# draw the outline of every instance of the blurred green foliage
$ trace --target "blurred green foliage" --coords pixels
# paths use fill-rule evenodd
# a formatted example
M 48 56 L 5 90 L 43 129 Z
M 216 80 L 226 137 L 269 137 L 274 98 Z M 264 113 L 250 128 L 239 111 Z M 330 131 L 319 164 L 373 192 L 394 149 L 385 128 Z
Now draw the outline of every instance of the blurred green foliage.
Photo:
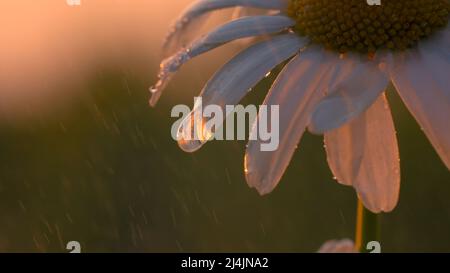
M 83 252 L 315 252 L 326 239 L 353 238 L 356 204 L 354 191 L 335 182 L 327 166 L 321 137 L 306 134 L 279 187 L 269 196 L 261 197 L 246 185 L 243 170 L 244 142 L 216 142 L 207 144 L 202 150 L 194 154 L 185 154 L 170 137 L 171 124 L 177 119 L 170 118 L 171 107 L 177 103 L 192 104 L 192 92 L 182 93 L 172 89 L 166 93 L 177 93 L 176 99 L 166 95 L 156 109 L 148 108 L 148 83 L 140 80 L 131 73 L 103 73 L 93 80 L 88 91 L 89 95 L 72 102 L 66 109 L 51 116 L 20 123 L 1 123 L 0 128 L 0 252 L 67 252 L 64 247 L 69 240 L 81 241 Z M 433 252 L 450 251 L 450 175 L 413 119 L 391 89 L 390 95 L 397 127 L 402 159 L 402 190 L 399 206 L 393 213 L 383 216 L 382 246 L 384 252 Z M 245 99 L 244 104 L 261 102 L 275 75 L 266 79 Z

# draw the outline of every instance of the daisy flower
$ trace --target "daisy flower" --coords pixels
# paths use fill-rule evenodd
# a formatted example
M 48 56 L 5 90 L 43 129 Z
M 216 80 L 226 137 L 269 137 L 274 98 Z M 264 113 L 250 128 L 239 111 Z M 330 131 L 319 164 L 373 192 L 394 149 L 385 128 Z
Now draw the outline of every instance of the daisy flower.
M 151 90 L 150 105 L 155 105 L 168 82 L 184 63 L 201 54 L 232 41 L 243 38 L 262 36 L 263 40 L 250 46 L 235 56 L 212 77 L 202 90 L 203 105 L 235 105 L 277 65 L 287 63 L 268 92 L 264 105 L 280 105 L 280 148 L 272 152 L 260 152 L 260 141 L 249 141 L 245 156 L 245 173 L 248 184 L 263 194 L 271 193 L 280 181 L 305 131 L 324 135 L 328 163 L 337 180 L 344 185 L 353 186 L 365 207 L 375 213 L 392 211 L 398 202 L 400 186 L 400 161 L 395 129 L 390 109 L 384 93 L 391 81 L 410 112 L 416 119 L 446 166 L 450 168 L 450 52 L 450 29 L 448 25 L 450 5 L 448 0 L 383 0 L 380 6 L 369 6 L 365 0 L 199 0 L 188 8 L 174 24 L 166 40 L 165 49 L 179 48 L 177 52 L 162 62 L 158 82 Z M 190 29 L 208 13 L 224 8 L 253 8 L 267 10 L 266 14 L 243 17 L 229 22 L 188 44 L 183 42 Z M 191 152 L 197 150 L 206 142 L 181 139 L 179 143 L 182 149 Z
M 344 240 L 334 240 L 328 241 L 322 245 L 318 251 L 316 252 L 321 253 L 358 253 L 357 249 L 355 245 L 352 240 L 346 239 L 342 239 Z

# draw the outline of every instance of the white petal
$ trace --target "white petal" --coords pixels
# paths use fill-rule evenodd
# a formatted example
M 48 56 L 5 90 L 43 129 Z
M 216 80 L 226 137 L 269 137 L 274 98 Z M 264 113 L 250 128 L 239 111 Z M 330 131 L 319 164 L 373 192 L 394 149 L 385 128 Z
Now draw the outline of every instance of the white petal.
M 435 51 L 446 56 L 447 60 L 450 58 L 450 50 L 449 52 L 450 44 L 450 27 L 445 31 L 440 31 L 428 39 L 420 43 L 420 50 L 426 52 L 430 51 L 431 52 Z
M 443 48 L 447 48 L 447 50 L 450 46 L 450 26 L 445 30 L 447 31 L 443 31 L 437 34 L 438 43 L 441 42 L 440 47 Z
M 249 16 L 270 15 L 274 15 L 274 16 L 283 14 L 278 10 L 270 10 L 254 8 L 238 7 L 240 8 L 235 8 L 235 9 L 232 15 L 232 19 L 242 18 L 243 17 Z M 239 40 L 236 45 L 245 46 L 253 42 L 256 38 L 257 37 L 248 37 L 250 38 Z
M 393 82 L 401 97 L 408 108 L 420 125 L 445 164 L 450 170 L 450 128 L 449 124 L 450 114 L 450 60 L 448 55 L 444 55 L 439 49 L 421 48 L 420 51 L 414 51 L 396 58 L 396 68 L 392 73 Z
M 195 2 L 185 10 L 172 26 L 170 31 L 164 43 L 163 47 L 166 53 L 174 52 L 173 51 L 183 47 L 183 34 L 191 32 L 189 26 L 193 25 L 196 22 L 201 22 L 204 15 L 212 11 L 221 9 L 241 6 L 242 7 L 249 7 L 267 9 L 285 9 L 287 6 L 287 0 L 200 0 Z
M 218 71 L 206 85 L 203 90 L 201 95 L 204 107 L 211 104 L 217 105 L 224 107 L 227 105 L 236 105 L 247 93 L 252 88 L 261 80 L 276 66 L 294 55 L 308 42 L 294 34 L 284 34 L 286 35 L 277 36 L 270 40 L 261 42 L 243 51 L 235 57 Z M 179 142 L 180 147 L 187 152 L 192 152 L 197 150 L 205 143 L 200 141 L 191 141 L 182 139 Z M 200 128 L 193 128 L 197 132 Z M 188 119 L 192 119 L 189 115 Z
M 282 71 L 273 85 L 265 100 L 264 105 L 279 105 L 280 116 L 279 125 L 279 146 L 277 150 L 271 152 L 261 151 L 261 147 L 262 141 L 250 141 L 246 152 L 245 163 L 246 178 L 249 186 L 257 189 L 260 194 L 268 194 L 276 187 L 289 164 L 308 123 L 311 110 L 323 95 L 329 81 L 333 74 L 334 64 L 335 60 L 326 55 L 323 51 L 314 49 L 307 49 L 291 60 Z M 251 133 L 252 138 L 259 134 L 254 127 Z
M 264 15 L 259 16 L 243 17 L 224 25 L 207 35 L 203 40 L 203 44 L 217 44 L 224 43 L 241 38 L 275 33 L 283 31 L 296 24 L 295 20 L 289 17 L 281 15 L 274 16 Z
M 280 32 L 295 24 L 295 21 L 288 17 L 284 16 L 254 16 L 238 19 L 221 26 L 197 41 L 187 48 L 170 57 L 162 62 L 160 71 L 158 75 L 159 79 L 155 86 L 151 88 L 152 97 L 150 101 L 150 106 L 155 106 L 161 95 L 168 83 L 181 66 L 193 58 L 228 42 L 241 38 L 261 35 L 266 34 L 271 34 Z
M 399 195 L 400 185 L 400 169 L 399 154 L 395 130 L 389 106 L 383 94 L 367 111 L 354 120 L 339 129 L 325 133 L 325 143 L 327 154 L 328 163 L 335 176 L 340 183 L 353 186 L 356 190 L 365 207 L 375 213 L 392 211 L 397 204 Z
M 352 240 L 346 239 L 342 240 L 334 240 L 326 242 L 318 251 L 318 253 L 357 253 L 356 247 Z
M 448 25 L 442 32 L 446 33 L 450 35 L 450 25 Z
M 385 89 L 389 83 L 389 79 L 385 72 L 380 70 L 377 64 L 371 61 L 360 61 L 356 66 L 351 74 L 344 80 L 340 82 L 331 90 L 330 94 L 319 103 L 313 113 L 309 129 L 312 133 L 321 134 L 330 130 L 336 129 L 355 118 L 373 104 L 374 102 Z
M 280 11 L 278 10 L 270 10 L 257 8 L 239 7 L 237 8 L 235 8 L 232 15 L 232 18 L 235 19 L 247 16 L 267 15 L 275 15 L 280 13 Z

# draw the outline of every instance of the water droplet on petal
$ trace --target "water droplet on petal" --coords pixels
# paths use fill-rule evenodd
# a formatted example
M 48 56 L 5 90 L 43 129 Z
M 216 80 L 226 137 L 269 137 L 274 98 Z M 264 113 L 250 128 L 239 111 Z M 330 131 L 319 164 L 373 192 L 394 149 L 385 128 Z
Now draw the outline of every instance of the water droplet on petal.
M 183 151 L 190 152 L 194 152 L 198 150 L 213 136 L 212 132 L 205 132 L 204 124 L 205 124 L 201 117 L 196 115 L 194 109 L 189 115 L 181 124 L 178 130 L 177 137 L 179 146 Z M 197 120 L 194 119 L 197 118 Z
M 188 140 L 180 139 L 178 142 L 179 147 L 184 151 L 190 153 L 196 152 L 197 151 L 205 144 L 198 140 Z
M 152 95 L 150 101 L 150 106 L 155 106 L 159 99 L 162 93 L 173 76 L 179 69 L 179 68 L 191 58 L 190 54 L 190 49 L 183 49 L 174 55 L 164 60 L 160 65 L 160 70 L 158 74 L 158 82 L 154 86 L 149 89 Z

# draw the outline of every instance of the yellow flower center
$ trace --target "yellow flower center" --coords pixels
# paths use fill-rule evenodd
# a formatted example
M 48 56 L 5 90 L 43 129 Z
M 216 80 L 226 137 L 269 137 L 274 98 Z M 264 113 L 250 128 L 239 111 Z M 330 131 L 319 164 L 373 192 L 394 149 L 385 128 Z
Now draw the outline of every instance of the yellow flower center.
M 381 49 L 402 50 L 414 47 L 421 40 L 430 36 L 436 31 L 445 27 L 449 21 L 450 5 L 449 0 L 381 0 L 381 5 L 369 5 L 366 0 L 290 0 L 288 14 L 297 21 L 295 31 L 301 35 L 309 37 L 312 42 L 324 45 L 328 49 L 334 50 L 343 53 L 350 51 L 368 54 L 372 54 Z

